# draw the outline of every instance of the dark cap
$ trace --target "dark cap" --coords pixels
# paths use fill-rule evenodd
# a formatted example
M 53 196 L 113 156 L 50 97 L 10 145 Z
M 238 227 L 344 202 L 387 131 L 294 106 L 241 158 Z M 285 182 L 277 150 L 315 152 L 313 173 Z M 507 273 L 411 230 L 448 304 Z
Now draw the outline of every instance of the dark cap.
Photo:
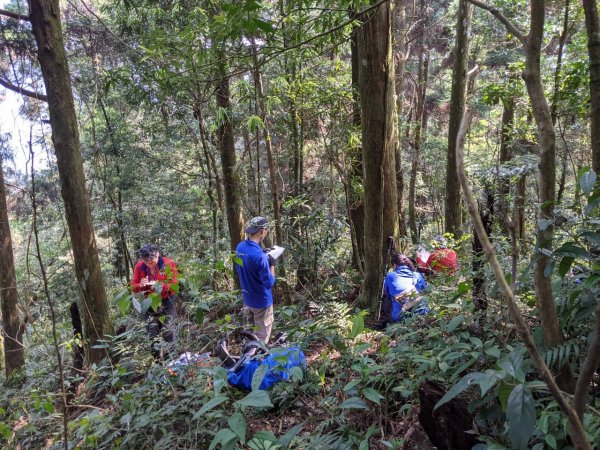
M 139 250 L 139 254 L 141 259 L 145 259 L 157 257 L 159 253 L 158 248 L 156 245 L 152 244 L 144 244 Z
M 269 229 L 269 224 L 266 218 L 258 216 L 251 219 L 247 226 L 245 230 L 246 233 L 251 235 L 257 233 L 260 229 Z

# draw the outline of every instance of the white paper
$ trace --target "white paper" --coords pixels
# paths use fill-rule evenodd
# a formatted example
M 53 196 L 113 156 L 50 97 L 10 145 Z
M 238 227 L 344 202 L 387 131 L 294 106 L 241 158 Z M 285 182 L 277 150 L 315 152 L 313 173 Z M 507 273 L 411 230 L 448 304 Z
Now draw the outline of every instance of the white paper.
M 277 246 L 273 246 L 273 247 L 267 250 L 267 254 L 271 256 L 274 260 L 277 260 L 283 253 L 285 249 L 284 247 Z

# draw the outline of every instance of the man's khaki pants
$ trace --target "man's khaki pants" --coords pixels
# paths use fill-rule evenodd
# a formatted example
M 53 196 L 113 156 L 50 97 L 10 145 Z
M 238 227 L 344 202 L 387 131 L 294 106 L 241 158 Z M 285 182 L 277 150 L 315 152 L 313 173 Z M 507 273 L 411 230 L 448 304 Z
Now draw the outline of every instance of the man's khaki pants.
M 270 338 L 273 322 L 274 322 L 273 305 L 266 308 L 255 308 L 247 306 L 244 306 L 244 313 L 247 326 L 252 324 L 255 328 L 255 333 L 258 338 L 266 344 L 267 344 Z

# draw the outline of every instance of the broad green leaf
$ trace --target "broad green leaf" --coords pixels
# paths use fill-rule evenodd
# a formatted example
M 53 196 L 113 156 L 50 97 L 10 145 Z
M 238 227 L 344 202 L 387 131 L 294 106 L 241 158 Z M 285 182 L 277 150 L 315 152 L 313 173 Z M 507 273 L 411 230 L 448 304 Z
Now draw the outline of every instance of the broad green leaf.
M 566 256 L 585 259 L 590 259 L 590 255 L 586 250 L 572 242 L 567 242 L 559 248 L 554 251 L 554 254 L 558 256 Z
M 451 333 L 463 322 L 465 318 L 464 315 L 458 315 L 452 319 L 446 328 L 446 332 Z
M 596 173 L 592 171 L 589 171 L 581 175 L 579 182 L 582 191 L 587 197 L 592 192 L 596 183 L 597 177 Z
M 269 366 L 265 364 L 261 364 L 255 371 L 253 375 L 251 383 L 251 387 L 252 391 L 258 390 L 269 368 Z
M 231 416 L 228 420 L 228 424 L 230 428 L 238 437 L 243 443 L 245 442 L 246 432 L 246 421 L 244 415 L 238 412 Z
M 563 257 L 559 265 L 559 269 L 558 272 L 560 277 L 564 278 L 565 276 L 568 272 L 575 259 L 572 257 Z
M 118 308 L 121 315 L 126 315 L 131 309 L 133 296 L 121 296 L 118 300 Z
M 304 372 L 301 367 L 295 366 L 288 370 L 291 376 L 292 380 L 298 382 L 302 382 L 304 378 Z
M 200 417 L 217 406 L 228 400 L 228 396 L 217 396 L 209 401 L 200 408 L 194 415 L 192 419 L 196 419 Z
M 141 302 L 141 313 L 142 315 L 146 313 L 151 306 L 152 304 L 152 299 L 148 297 Z
M 486 375 L 478 372 L 474 372 L 466 375 L 457 383 L 438 401 L 434 408 L 434 411 L 441 406 L 453 399 L 474 384 L 478 384 L 482 377 Z
M 222 449 L 227 449 L 232 448 L 235 443 L 237 442 L 238 438 L 236 434 L 228 428 L 224 428 L 219 431 L 215 436 L 212 441 L 209 447 L 209 450 L 215 449 L 220 443 Z
M 514 448 L 526 448 L 529 440 L 535 430 L 536 420 L 534 401 L 530 391 L 524 384 L 518 384 L 512 391 L 508 399 L 506 414 L 509 425 L 508 433 Z
M 343 390 L 346 392 L 347 392 L 355 388 L 360 382 L 360 380 L 358 379 L 353 379 L 344 386 Z
M 600 233 L 599 233 L 592 231 L 585 231 L 580 233 L 580 236 L 584 237 L 589 243 L 596 246 L 600 246 Z
M 505 383 L 503 383 L 499 386 L 498 397 L 501 403 L 502 411 L 506 412 L 507 407 L 508 399 L 514 388 L 514 385 L 509 384 Z
M 558 448 L 556 439 L 552 434 L 548 434 L 544 436 L 545 441 L 551 449 L 556 449 Z
M 340 406 L 340 408 L 347 409 L 368 409 L 367 405 L 361 398 L 357 397 L 351 397 L 343 402 Z
M 380 401 L 386 397 L 382 396 L 379 392 L 372 388 L 366 387 L 368 388 L 363 389 L 362 393 L 367 399 L 375 403 L 380 404 Z
M 363 316 L 360 312 L 359 314 L 357 314 L 352 323 L 352 328 L 350 333 L 348 337 L 351 339 L 354 339 L 364 331 L 364 320 Z
M 285 447 L 288 447 L 291 443 L 295 436 L 303 429 L 304 425 L 304 424 L 301 423 L 296 425 L 287 431 L 284 435 L 279 438 L 279 442 Z
M 256 390 L 251 392 L 242 399 L 237 401 L 236 404 L 240 406 L 259 407 L 273 407 L 272 403 L 267 392 L 263 390 Z

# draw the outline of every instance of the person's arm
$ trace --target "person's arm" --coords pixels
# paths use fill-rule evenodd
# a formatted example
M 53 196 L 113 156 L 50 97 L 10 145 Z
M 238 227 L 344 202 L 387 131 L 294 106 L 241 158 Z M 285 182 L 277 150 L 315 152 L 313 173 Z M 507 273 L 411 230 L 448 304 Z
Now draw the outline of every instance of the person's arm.
M 141 269 L 142 265 L 143 264 L 137 263 L 134 269 L 133 277 L 131 281 L 132 291 L 135 292 L 140 292 L 148 290 L 146 286 L 147 282 L 145 275 Z
M 272 288 L 275 283 L 275 271 L 274 266 L 270 266 L 268 258 L 264 253 L 257 262 L 259 271 L 259 276 L 262 284 L 264 288 L 268 289 Z

